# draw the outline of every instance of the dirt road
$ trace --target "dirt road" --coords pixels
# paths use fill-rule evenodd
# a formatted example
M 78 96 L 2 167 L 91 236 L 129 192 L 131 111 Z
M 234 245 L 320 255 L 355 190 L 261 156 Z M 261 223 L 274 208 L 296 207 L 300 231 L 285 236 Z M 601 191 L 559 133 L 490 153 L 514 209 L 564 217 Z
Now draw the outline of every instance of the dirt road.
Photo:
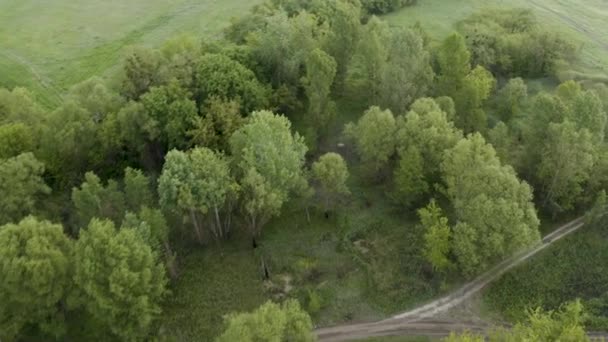
M 566 224 L 544 237 L 540 243 L 505 260 L 459 289 L 448 295 L 409 311 L 404 312 L 387 319 L 376 322 L 349 324 L 323 328 L 316 330 L 318 340 L 328 342 L 349 341 L 378 336 L 405 335 L 445 336 L 451 331 L 460 331 L 466 329 L 476 332 L 482 332 L 489 328 L 488 326 L 464 322 L 441 321 L 431 320 L 435 315 L 446 311 L 460 304 L 479 291 L 488 284 L 509 270 L 525 261 L 560 239 L 578 230 L 584 225 L 583 218 L 581 217 Z

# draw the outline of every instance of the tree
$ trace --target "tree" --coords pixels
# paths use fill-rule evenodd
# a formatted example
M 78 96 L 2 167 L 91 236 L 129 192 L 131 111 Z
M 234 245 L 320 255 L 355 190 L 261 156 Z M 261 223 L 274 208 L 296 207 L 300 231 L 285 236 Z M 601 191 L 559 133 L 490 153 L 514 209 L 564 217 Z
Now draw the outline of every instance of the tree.
M 311 342 L 317 340 L 312 330 L 313 326 L 309 315 L 301 309 L 299 303 L 294 300 L 289 300 L 280 305 L 271 302 L 267 302 L 251 313 L 234 314 L 227 317 L 226 322 L 227 328 L 216 340 L 216 342 L 227 342 L 238 341 L 249 342 L 258 341 L 277 342 L 281 341 L 304 342 Z
M 466 332 L 460 335 L 453 333 L 443 341 L 447 342 L 479 342 L 487 340 L 491 342 L 516 341 L 567 341 L 586 342 L 590 340 L 585 331 L 583 321 L 584 323 L 585 317 L 581 301 L 578 300 L 564 304 L 559 311 L 543 311 L 539 308 L 530 311 L 526 320 L 515 324 L 511 330 L 503 329 L 498 329 L 490 334 L 489 338 L 485 339 L 483 336 L 473 335 Z
M 317 128 L 322 130 L 326 128 L 335 114 L 335 104 L 330 97 L 331 89 L 336 73 L 337 64 L 331 56 L 319 49 L 315 49 L 310 54 L 306 62 L 306 75 L 302 80 L 308 99 L 308 110 L 312 120 Z
M 213 96 L 226 101 L 234 100 L 239 102 L 241 110 L 245 113 L 249 113 L 254 110 L 262 108 L 267 104 L 266 91 L 253 72 L 238 62 L 222 54 L 206 54 L 200 59 L 198 69 L 196 70 L 195 81 L 196 92 L 195 97 L 200 106 Z
M 565 106 L 563 116 L 567 119 L 576 124 L 578 129 L 587 128 L 597 142 L 602 142 L 604 138 L 604 132 L 607 120 L 607 114 L 600 99 L 594 90 L 582 90 L 580 84 L 573 81 L 568 81 L 561 84 L 556 90 L 557 96 Z
M 148 207 L 152 207 L 155 201 L 151 186 L 151 180 L 140 170 L 128 167 L 125 169 L 124 180 L 124 195 L 126 206 L 130 211 L 137 211 L 143 206 Z
M 390 158 L 395 152 L 395 144 L 396 120 L 390 110 L 381 110 L 379 107 L 373 106 L 366 111 L 356 124 L 352 123 L 347 124 L 344 131 L 345 135 L 353 141 L 357 152 L 362 161 L 372 173 L 378 173 L 388 162 Z
M 448 255 L 450 251 L 450 242 L 451 231 L 448 225 L 448 219 L 443 215 L 440 207 L 436 205 L 435 201 L 432 199 L 428 206 L 418 210 L 418 216 L 425 231 L 424 236 L 424 245 L 423 254 L 426 260 L 432 265 L 434 270 L 441 272 L 447 269 L 451 264 Z
M 124 62 L 123 71 L 124 69 L 124 77 L 122 87 L 122 93 L 129 99 L 138 100 L 140 96 L 147 92 L 151 87 L 164 85 L 166 81 L 166 76 L 160 52 L 155 50 L 138 47 L 128 54 Z
M 336 67 L 335 88 L 340 91 L 344 85 L 347 74 L 348 67 L 353 56 L 358 43 L 361 29 L 361 7 L 358 1 L 338 0 L 332 0 L 328 1 L 320 0 L 314 0 L 311 5 L 311 11 L 317 15 L 323 22 L 328 24 L 328 31 L 323 43 L 323 48 L 336 62 Z
M 542 157 L 538 168 L 537 175 L 542 186 L 545 206 L 550 205 L 554 212 L 558 212 L 571 209 L 579 200 L 583 190 L 582 184 L 588 180 L 595 160 L 595 154 L 592 136 L 587 129 L 577 130 L 575 124 L 567 120 L 562 123 L 550 123 L 548 129 L 548 136 L 542 149 Z
M 116 93 L 107 88 L 103 80 L 98 77 L 93 77 L 72 87 L 69 91 L 66 97 L 66 100 L 75 102 L 80 107 L 88 111 L 93 121 L 99 123 L 110 113 L 117 111 L 123 106 L 123 99 Z
M 22 123 L 7 123 L 9 124 L 0 125 L 0 159 L 6 159 L 14 157 L 22 153 L 29 152 L 33 152 L 35 145 L 34 133 L 31 128 Z
M 435 100 L 428 98 L 421 98 L 412 104 L 411 109 L 405 116 L 398 119 L 397 144 L 397 149 L 406 149 L 410 147 L 415 147 L 419 150 L 424 161 L 424 173 L 431 181 L 436 182 L 439 178 L 439 165 L 443 157 L 444 151 L 454 146 L 462 137 L 462 132 L 456 128 Z
M 492 263 L 538 240 L 539 236 L 538 229 L 539 223 L 533 203 L 531 189 L 525 182 L 520 182 L 512 168 L 501 164 L 491 145 L 487 144 L 481 135 L 477 133 L 459 141 L 452 149 L 446 151 L 441 167 L 445 186 L 445 193 L 452 204 L 457 223 L 453 230 L 453 250 L 463 273 L 470 274 L 483 270 Z
M 381 97 L 383 106 L 389 108 L 395 113 L 405 113 L 409 106 L 417 99 L 426 95 L 430 87 L 434 77 L 434 73 L 430 63 L 430 55 L 424 46 L 422 37 L 416 31 L 409 29 L 393 29 L 391 33 L 390 46 L 386 65 L 382 75 Z
M 379 100 L 382 94 L 382 78 L 385 72 L 389 51 L 390 31 L 387 23 L 373 16 L 362 29 L 361 35 L 353 61 L 353 65 L 350 77 L 352 83 L 360 83 L 360 87 L 363 88 L 372 104 L 379 104 Z
M 236 100 L 226 101 L 216 97 L 210 97 L 202 110 L 203 115 L 196 118 L 192 129 L 186 133 L 190 136 L 190 145 L 197 146 L 202 146 L 221 151 L 227 152 L 229 148 L 229 139 L 234 132 L 243 125 L 244 120 L 240 113 L 240 105 Z
M 494 87 L 496 82 L 492 74 L 481 66 L 476 66 L 465 78 L 461 88 L 453 95 L 455 103 L 457 115 L 456 124 L 466 133 L 478 131 L 483 131 L 487 125 L 487 117 L 482 107 L 484 103 L 489 97 Z
M 336 200 L 341 196 L 348 195 L 350 192 L 346 184 L 349 174 L 347 165 L 343 158 L 339 154 L 330 152 L 323 155 L 312 166 L 313 177 L 319 185 L 319 190 L 321 195 L 324 200 L 324 206 L 326 212 L 330 210 Z
M 466 45 L 464 38 L 459 33 L 453 33 L 443 41 L 437 53 L 437 61 L 439 69 L 437 80 L 437 93 L 450 96 L 456 91 L 462 88 L 464 84 L 466 76 L 470 73 L 471 69 L 470 60 L 471 57 Z
M 182 89 L 176 81 L 172 81 L 168 85 L 157 87 L 153 87 L 145 94 L 141 96 L 140 102 L 142 103 L 147 119 L 145 119 L 148 130 L 152 134 L 147 137 L 148 143 L 153 142 L 160 144 L 159 149 L 156 153 L 163 153 L 165 150 L 173 148 L 183 148 L 187 146 L 188 142 L 184 134 L 191 126 L 197 116 L 197 107 L 195 102 L 190 99 L 191 95 L 187 90 Z
M 48 336 L 59 339 L 65 332 L 63 310 L 64 302 L 71 286 L 72 260 L 73 244 L 65 235 L 61 226 L 29 216 L 16 224 L 8 224 L 0 228 L 0 293 L 0 338 L 9 341 L 20 340 L 25 327 L 31 327 Z
M 82 229 L 75 247 L 74 272 L 73 281 L 78 290 L 71 301 L 72 307 L 81 308 L 95 321 L 98 327 L 94 331 L 101 340 L 112 336 L 121 340 L 132 341 L 145 339 L 153 322 L 161 312 L 160 303 L 166 293 L 166 279 L 164 267 L 157 259 L 152 250 L 134 229 L 117 230 L 112 222 L 93 219 L 86 229 Z
M 32 213 L 35 209 L 38 200 L 41 195 L 49 194 L 51 190 L 44 182 L 42 175 L 44 172 L 44 164 L 38 161 L 33 154 L 28 152 L 9 159 L 0 159 L 0 193 L 2 193 L 0 200 L 0 224 L 18 221 L 27 214 Z
M 232 187 L 232 181 L 228 164 L 224 157 L 206 148 L 195 148 L 186 153 L 176 150 L 169 151 L 165 159 L 165 164 L 159 180 L 158 190 L 161 206 L 166 209 L 189 216 L 194 228 L 199 243 L 203 243 L 203 223 L 205 216 L 212 212 L 216 222 L 211 225 L 212 231 L 217 238 L 222 238 L 224 234 L 224 228 L 221 223 L 219 211 L 223 206 Z
M 403 205 L 409 207 L 423 198 L 431 189 L 430 185 L 425 174 L 424 161 L 420 151 L 416 146 L 410 146 L 407 148 L 401 149 L 399 153 L 399 161 L 393 173 L 393 177 L 394 187 L 391 194 L 394 200 Z
M 510 79 L 506 85 L 498 92 L 496 103 L 499 114 L 503 122 L 508 122 L 512 119 L 518 117 L 522 114 L 524 104 L 528 97 L 528 89 L 526 83 L 520 77 Z
M 113 180 L 109 180 L 106 186 L 103 185 L 99 177 L 93 172 L 86 172 L 84 181 L 79 188 L 74 186 L 71 197 L 76 211 L 76 227 L 80 228 L 86 226 L 94 218 L 103 218 L 110 219 L 115 223 L 119 223 L 124 216 L 125 210 L 125 197 L 117 182 Z
M 241 190 L 241 206 L 244 214 L 248 221 L 251 233 L 255 237 L 261 233 L 261 228 L 269 218 L 277 214 L 290 195 L 303 181 L 303 171 L 304 159 L 307 149 L 302 137 L 298 133 L 292 134 L 290 130 L 291 124 L 287 118 L 268 111 L 261 111 L 252 113 L 249 122 L 235 132 L 230 140 L 231 151 L 233 156 L 233 169 Z

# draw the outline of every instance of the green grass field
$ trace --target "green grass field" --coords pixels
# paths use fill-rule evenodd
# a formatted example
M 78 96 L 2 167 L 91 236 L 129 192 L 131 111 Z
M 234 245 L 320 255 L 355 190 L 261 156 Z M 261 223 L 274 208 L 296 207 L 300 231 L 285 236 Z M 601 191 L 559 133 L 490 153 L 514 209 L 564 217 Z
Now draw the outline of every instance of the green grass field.
M 0 5 L 0 85 L 5 87 L 24 86 L 30 89 L 40 101 L 49 106 L 57 104 L 60 100 L 60 94 L 72 85 L 95 75 L 108 76 L 108 70 L 116 66 L 128 45 L 141 45 L 156 46 L 171 37 L 184 33 L 208 37 L 216 35 L 228 24 L 231 17 L 239 15 L 261 0 L 244 1 L 240 0 L 132 0 L 128 1 L 112 0 L 104 1 L 82 0 L 78 1 L 58 0 L 53 1 L 37 0 L 1 0 Z
M 567 73 L 564 77 L 578 79 L 585 78 L 599 80 L 608 80 L 608 19 L 608 6 L 605 0 L 461 0 L 457 1 L 435 0 L 422 0 L 416 5 L 388 15 L 386 19 L 393 25 L 411 25 L 418 22 L 435 38 L 443 37 L 454 30 L 454 24 L 464 19 L 472 13 L 485 8 L 500 8 L 519 7 L 532 9 L 537 15 L 542 23 L 548 27 L 561 33 L 575 41 L 581 50 L 580 60 L 572 66 L 573 70 Z

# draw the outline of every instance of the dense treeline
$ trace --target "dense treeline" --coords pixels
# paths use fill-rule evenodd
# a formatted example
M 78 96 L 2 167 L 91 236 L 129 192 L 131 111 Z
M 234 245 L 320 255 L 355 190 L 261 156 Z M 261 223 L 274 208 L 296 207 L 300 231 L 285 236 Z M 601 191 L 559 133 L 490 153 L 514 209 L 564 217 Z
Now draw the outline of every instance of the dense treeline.
M 0 90 L 0 225 L 0 269 L 5 276 L 0 282 L 0 338 L 11 341 L 27 335 L 52 339 L 146 340 L 152 335 L 169 279 L 180 276 L 176 241 L 194 241 L 202 245 L 231 238 L 233 229 L 245 228 L 254 240 L 262 235 L 265 225 L 291 200 L 303 201 L 302 210 L 316 203 L 326 214 L 339 209 L 337 199 L 349 194 L 347 161 L 324 141 L 334 125 L 338 99 L 353 99 L 367 108 L 357 121 L 346 125 L 343 133 L 367 172 L 369 182 L 386 184 L 387 195 L 400 210 L 418 210 L 424 233 L 424 257 L 439 276 L 473 275 L 514 252 L 539 240 L 537 206 L 550 214 L 575 211 L 594 201 L 594 194 L 606 187 L 605 106 L 598 94 L 606 88 L 585 89 L 575 82 L 566 82 L 553 91 L 530 95 L 521 77 L 551 75 L 556 64 L 570 57 L 571 45 L 541 29 L 530 12 L 492 12 L 474 16 L 462 23 L 461 30 L 438 42 L 431 41 L 420 27 L 394 28 L 369 13 L 387 13 L 413 1 L 268 1 L 228 27 L 224 40 L 202 42 L 180 36 L 157 49 L 135 48 L 123 61 L 121 87 L 113 90 L 97 77 L 70 88 L 61 106 L 49 112 L 39 107 L 25 89 Z M 299 329 L 309 331 L 311 324 L 295 304 L 287 303 L 280 307 L 270 304 L 260 308 L 264 315 L 296 319 Z M 253 317 L 233 316 L 221 341 L 231 339 Z M 296 133 L 290 121 L 300 122 Z

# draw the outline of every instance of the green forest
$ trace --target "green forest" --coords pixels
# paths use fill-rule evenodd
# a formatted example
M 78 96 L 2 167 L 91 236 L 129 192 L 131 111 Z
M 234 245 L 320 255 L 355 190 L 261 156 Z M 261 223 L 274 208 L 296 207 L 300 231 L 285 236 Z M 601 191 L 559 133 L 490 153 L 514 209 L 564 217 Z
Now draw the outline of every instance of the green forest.
M 356 322 L 378 321 L 446 295 L 514 255 L 543 244 L 552 245 L 483 289 L 479 311 L 497 326 L 487 333 L 454 331 L 443 341 L 589 341 L 587 331 L 608 331 L 608 197 L 608 145 L 605 140 L 608 117 L 608 77 L 601 70 L 608 48 L 601 52 L 548 24 L 545 15 L 527 7 L 478 6 L 445 30 L 434 29 L 434 17 L 417 17 L 416 12 L 438 3 L 431 0 L 267 0 L 240 10 L 216 35 L 176 34 L 151 47 L 130 39 L 124 57 L 107 66 L 110 57 L 63 80 L 66 89 L 54 88 L 52 96 L 37 87 L 7 86 L 19 76 L 0 74 L 0 133 L 0 341 L 188 341 L 245 342 L 318 341 L 316 329 Z M 543 237 L 580 216 L 585 226 L 556 243 Z M 99 75 L 69 83 L 92 69 Z

